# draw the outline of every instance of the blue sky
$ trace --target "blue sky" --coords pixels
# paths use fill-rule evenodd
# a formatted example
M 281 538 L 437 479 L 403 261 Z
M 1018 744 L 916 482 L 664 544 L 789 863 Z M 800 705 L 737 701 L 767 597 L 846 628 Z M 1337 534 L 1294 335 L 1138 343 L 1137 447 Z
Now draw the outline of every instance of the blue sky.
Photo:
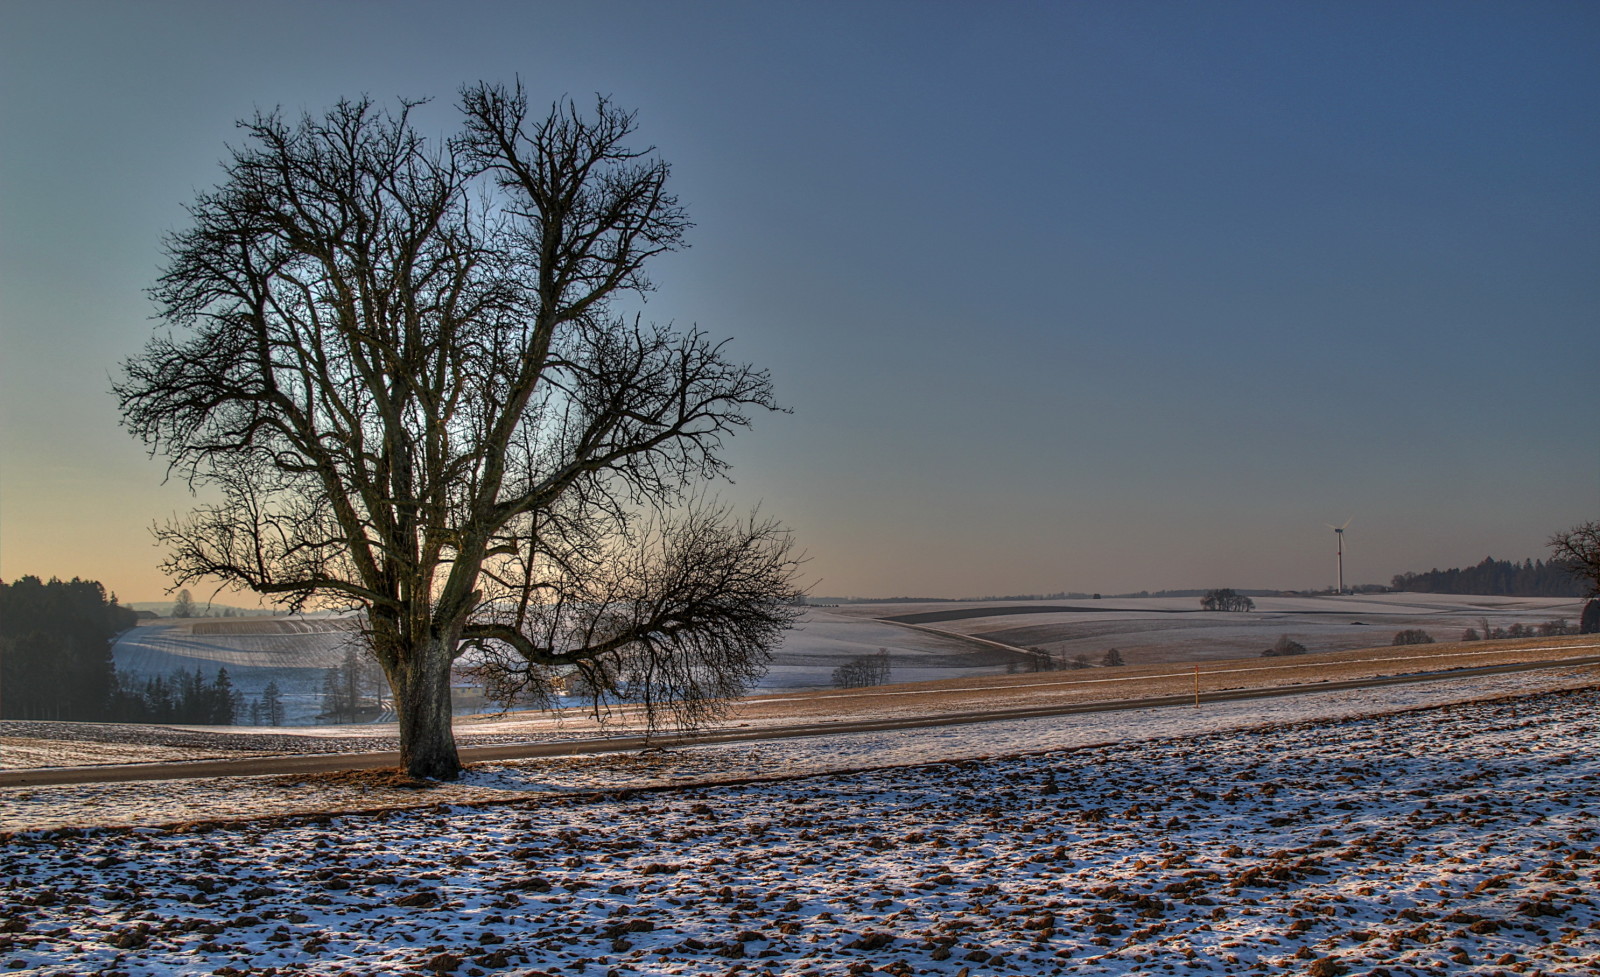
M 736 481 L 723 496 L 777 515 L 795 529 L 818 593 L 956 595 L 1207 587 L 1324 587 L 1334 580 L 1331 524 L 1349 519 L 1347 580 L 1383 583 L 1396 572 L 1541 555 L 1549 533 L 1600 515 L 1600 330 L 1600 8 L 1590 3 L 97 3 L 12 0 L 0 11 L 0 575 L 94 576 L 131 601 L 160 598 L 149 525 L 190 503 L 118 426 L 109 378 L 154 328 L 143 292 L 159 272 L 161 234 L 184 224 L 183 206 L 215 181 L 235 121 L 259 107 L 317 111 L 344 95 L 432 96 L 423 131 L 449 133 L 462 83 L 520 78 L 538 100 L 602 92 L 639 111 L 642 141 L 657 145 L 696 224 L 690 249 L 659 261 L 645 315 L 732 337 L 734 355 L 771 368 L 790 414 L 765 418 L 731 446 Z

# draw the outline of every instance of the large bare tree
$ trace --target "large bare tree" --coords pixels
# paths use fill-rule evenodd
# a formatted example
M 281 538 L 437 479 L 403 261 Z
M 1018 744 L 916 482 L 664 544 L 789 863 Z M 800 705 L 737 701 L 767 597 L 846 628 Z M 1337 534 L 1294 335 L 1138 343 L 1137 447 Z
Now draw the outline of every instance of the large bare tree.
M 168 267 L 151 292 L 169 328 L 126 364 L 117 389 L 126 426 L 212 500 L 156 531 L 171 553 L 163 568 L 181 585 L 209 578 L 263 593 L 291 606 L 355 606 L 395 696 L 404 764 L 413 775 L 449 779 L 461 770 L 451 728 L 450 677 L 464 653 L 503 688 L 536 687 L 571 669 L 648 705 L 647 716 L 694 723 L 759 674 L 791 615 L 796 565 L 787 531 L 765 518 L 732 519 L 697 488 L 724 471 L 723 440 L 775 405 L 768 373 L 727 359 L 723 343 L 618 314 L 613 298 L 650 289 L 645 263 L 681 246 L 690 222 L 667 186 L 668 164 L 627 144 L 636 120 L 602 97 L 589 112 L 565 99 L 532 116 L 523 89 L 481 84 L 462 89 L 463 132 L 432 146 L 412 126 L 413 103 L 389 112 L 362 98 L 292 123 L 271 112 L 240 124 L 246 138 L 225 163 L 225 179 L 191 206 L 192 226 L 168 239 Z
M 1600 597 L 1600 521 L 1588 521 L 1551 536 L 1547 544 L 1551 548 L 1554 561 L 1564 565 L 1570 573 L 1584 582 L 1591 597 Z

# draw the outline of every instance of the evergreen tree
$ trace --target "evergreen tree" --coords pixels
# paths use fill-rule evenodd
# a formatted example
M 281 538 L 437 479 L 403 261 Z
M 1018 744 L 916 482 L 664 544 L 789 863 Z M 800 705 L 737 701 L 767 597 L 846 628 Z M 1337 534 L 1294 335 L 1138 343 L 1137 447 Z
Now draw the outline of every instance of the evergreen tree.
M 269 681 L 262 694 L 261 702 L 264 724 L 272 726 L 282 726 L 284 721 L 285 712 L 281 697 L 281 691 L 275 681 Z
M 119 607 L 97 581 L 51 579 L 47 584 L 34 576 L 24 576 L 8 584 L 0 581 L 0 717 L 96 721 L 109 718 L 117 687 L 111 649 L 116 634 L 133 626 L 136 619 L 131 609 Z
M 1423 573 L 1401 573 L 1391 580 L 1393 589 L 1407 592 L 1470 595 L 1537 597 L 1573 597 L 1585 595 L 1584 586 L 1562 562 L 1525 559 L 1520 563 L 1487 557 L 1474 567 L 1440 570 L 1436 568 Z
M 202 712 L 205 716 L 204 723 L 214 725 L 230 725 L 234 724 L 241 694 L 233 685 L 225 668 L 219 668 L 216 678 L 204 695 Z

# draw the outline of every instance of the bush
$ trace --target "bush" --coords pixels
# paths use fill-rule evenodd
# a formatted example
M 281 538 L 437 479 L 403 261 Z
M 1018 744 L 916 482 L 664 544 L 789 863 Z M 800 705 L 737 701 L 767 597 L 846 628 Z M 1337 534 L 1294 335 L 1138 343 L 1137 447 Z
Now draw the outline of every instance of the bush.
M 835 668 L 832 674 L 833 686 L 841 688 L 859 688 L 887 684 L 890 676 L 890 661 L 887 649 L 881 649 L 878 654 L 859 657 L 842 666 Z
M 1474 628 L 1468 627 L 1463 633 L 1460 640 L 1465 642 L 1480 641 L 1481 637 L 1478 631 Z
M 1307 648 L 1302 644 L 1292 639 L 1284 633 L 1272 647 L 1262 653 L 1262 657 L 1277 657 L 1303 655 L 1307 653 Z
M 1110 667 L 1121 666 L 1125 664 L 1124 659 L 1119 650 L 1115 648 L 1111 648 L 1105 654 L 1101 662 L 1102 665 Z
M 1425 631 L 1420 629 L 1405 629 L 1396 633 L 1392 642 L 1394 646 L 1429 644 L 1434 643 L 1434 639 Z

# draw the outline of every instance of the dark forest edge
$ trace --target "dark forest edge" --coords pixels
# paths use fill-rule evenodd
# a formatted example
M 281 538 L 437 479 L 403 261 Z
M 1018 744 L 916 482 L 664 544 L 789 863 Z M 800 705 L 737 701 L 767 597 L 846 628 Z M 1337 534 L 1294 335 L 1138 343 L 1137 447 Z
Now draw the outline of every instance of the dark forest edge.
M 1487 557 L 1474 567 L 1397 574 L 1391 582 L 1395 591 L 1457 595 L 1528 597 L 1582 597 L 1587 595 L 1587 588 L 1568 566 L 1558 561 L 1525 560 L 1521 563 Z
M 233 724 L 242 698 L 223 668 L 209 679 L 198 671 L 154 678 L 137 685 L 116 672 L 113 657 L 115 638 L 138 622 L 136 612 L 120 603 L 97 581 L 54 579 L 45 582 L 34 576 L 22 576 L 10 584 L 0 581 L 0 718 L 43 720 Z

